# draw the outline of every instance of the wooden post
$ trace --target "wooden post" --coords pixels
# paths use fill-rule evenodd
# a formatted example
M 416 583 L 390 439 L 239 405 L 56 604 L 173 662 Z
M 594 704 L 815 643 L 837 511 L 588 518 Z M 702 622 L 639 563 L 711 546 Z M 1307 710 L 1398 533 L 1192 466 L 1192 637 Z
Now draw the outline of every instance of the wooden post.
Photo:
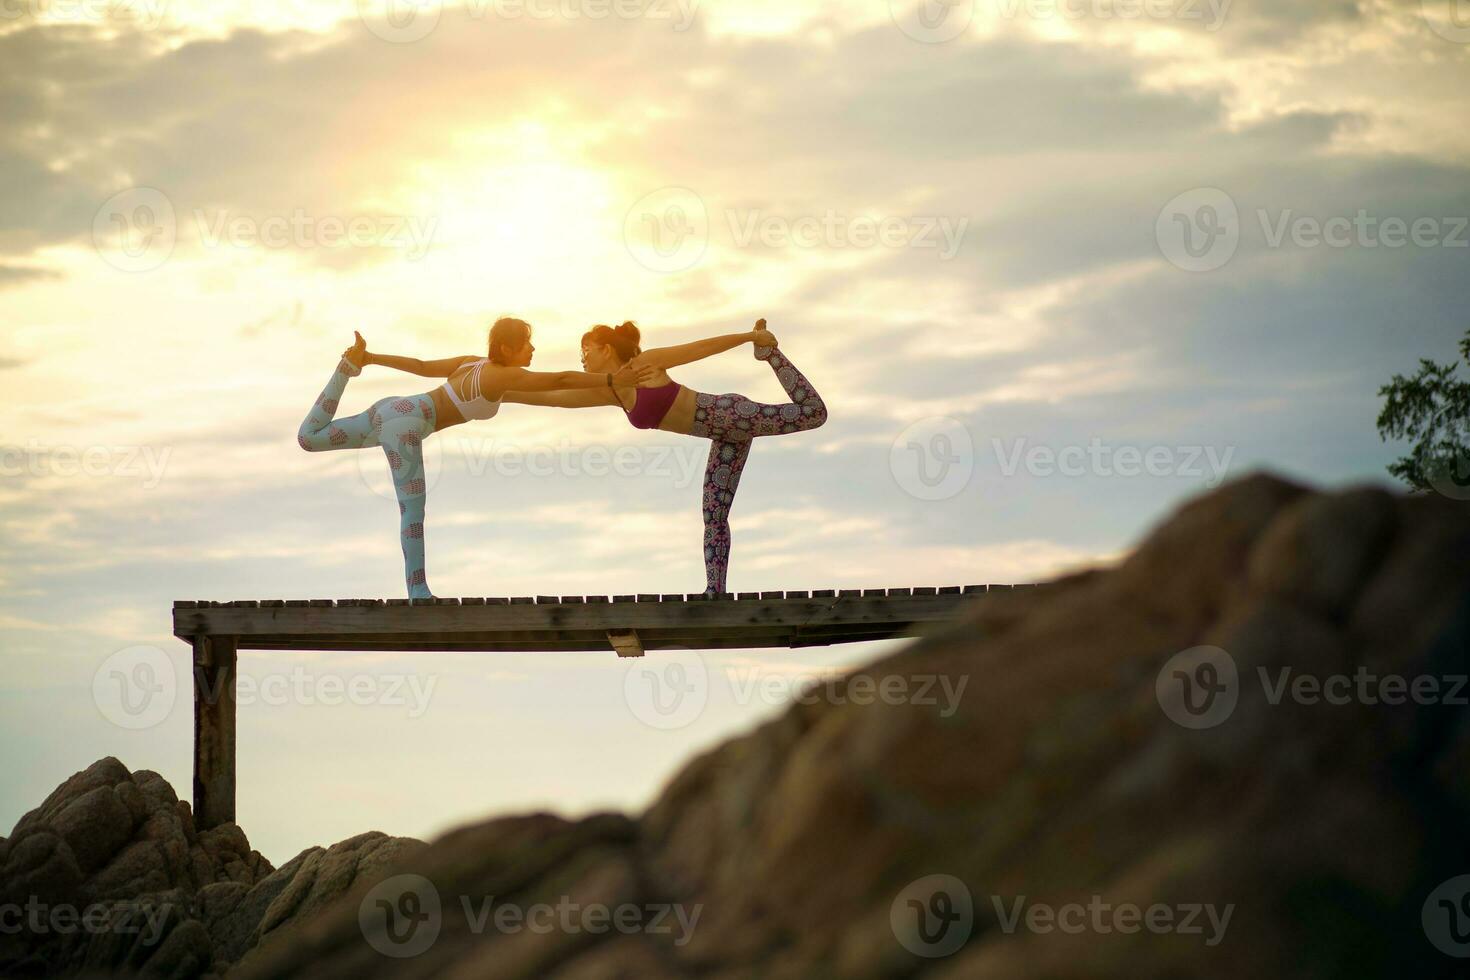
M 196 829 L 202 830 L 235 821 L 236 777 L 236 688 L 237 639 L 232 636 L 211 635 L 193 638 L 195 702 L 193 806 Z

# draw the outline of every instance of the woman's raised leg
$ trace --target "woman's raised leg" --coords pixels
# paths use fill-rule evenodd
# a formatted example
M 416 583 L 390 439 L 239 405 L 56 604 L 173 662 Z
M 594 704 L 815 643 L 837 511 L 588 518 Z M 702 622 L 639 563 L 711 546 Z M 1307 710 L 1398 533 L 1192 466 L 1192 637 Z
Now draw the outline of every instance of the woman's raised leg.
M 702 393 L 696 395 L 695 420 L 690 434 L 704 438 L 744 441 L 754 437 L 794 433 L 818 428 L 827 421 L 828 413 L 824 401 L 812 385 L 777 348 L 756 348 L 756 357 L 769 363 L 791 400 L 781 404 L 760 403 L 737 393 L 717 395 Z
M 375 436 L 369 411 L 341 421 L 334 421 L 335 414 L 349 378 L 360 374 L 362 367 L 352 364 L 344 358 L 340 362 L 329 381 L 298 429 L 298 442 L 302 449 L 311 452 L 365 447 L 375 444 Z
M 782 434 L 819 428 L 827 419 L 827 409 L 821 396 L 805 377 L 777 347 L 756 347 L 753 354 L 757 359 L 767 361 L 791 401 L 788 405 L 760 406 L 758 435 Z M 766 411 L 774 407 L 774 412 Z
M 703 486 L 704 554 L 707 582 L 706 595 L 711 597 L 725 592 L 732 541 L 728 519 L 738 485 L 751 448 L 751 440 L 735 441 L 717 439 L 712 442 Z

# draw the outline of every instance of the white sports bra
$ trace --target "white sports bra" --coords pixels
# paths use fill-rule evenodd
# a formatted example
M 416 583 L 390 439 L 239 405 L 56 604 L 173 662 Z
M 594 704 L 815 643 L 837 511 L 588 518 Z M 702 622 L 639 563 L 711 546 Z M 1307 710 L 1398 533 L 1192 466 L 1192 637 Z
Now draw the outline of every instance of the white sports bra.
M 492 401 L 487 399 L 482 395 L 480 385 L 480 370 L 489 360 L 482 359 L 469 366 L 468 376 L 466 380 L 466 390 L 468 397 L 462 399 L 451 381 L 446 381 L 443 387 L 447 395 L 466 421 L 483 420 L 492 418 L 497 414 L 501 403 L 499 399 Z

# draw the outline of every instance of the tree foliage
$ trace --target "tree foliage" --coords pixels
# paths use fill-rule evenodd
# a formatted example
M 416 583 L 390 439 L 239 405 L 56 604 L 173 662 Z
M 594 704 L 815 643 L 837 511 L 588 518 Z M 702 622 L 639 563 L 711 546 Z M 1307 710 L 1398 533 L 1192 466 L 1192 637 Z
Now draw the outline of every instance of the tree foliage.
M 1385 401 L 1376 423 L 1382 439 L 1411 439 L 1415 441 L 1409 452 L 1388 466 L 1388 471 L 1418 491 L 1435 489 L 1447 480 L 1464 489 L 1470 479 L 1470 383 L 1457 378 L 1458 363 L 1439 364 L 1427 359 L 1421 359 L 1418 372 L 1410 378 L 1395 374 L 1390 382 L 1378 390 Z M 1462 359 L 1470 364 L 1470 330 L 1458 345 Z

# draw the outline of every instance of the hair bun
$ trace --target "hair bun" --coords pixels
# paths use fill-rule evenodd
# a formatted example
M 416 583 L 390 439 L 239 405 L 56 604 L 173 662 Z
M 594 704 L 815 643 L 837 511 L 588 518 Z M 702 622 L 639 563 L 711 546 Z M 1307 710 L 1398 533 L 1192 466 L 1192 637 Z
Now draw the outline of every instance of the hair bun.
M 634 321 L 626 321 L 615 328 L 615 332 L 621 335 L 630 337 L 635 342 L 639 340 L 640 336 L 640 332 Z

